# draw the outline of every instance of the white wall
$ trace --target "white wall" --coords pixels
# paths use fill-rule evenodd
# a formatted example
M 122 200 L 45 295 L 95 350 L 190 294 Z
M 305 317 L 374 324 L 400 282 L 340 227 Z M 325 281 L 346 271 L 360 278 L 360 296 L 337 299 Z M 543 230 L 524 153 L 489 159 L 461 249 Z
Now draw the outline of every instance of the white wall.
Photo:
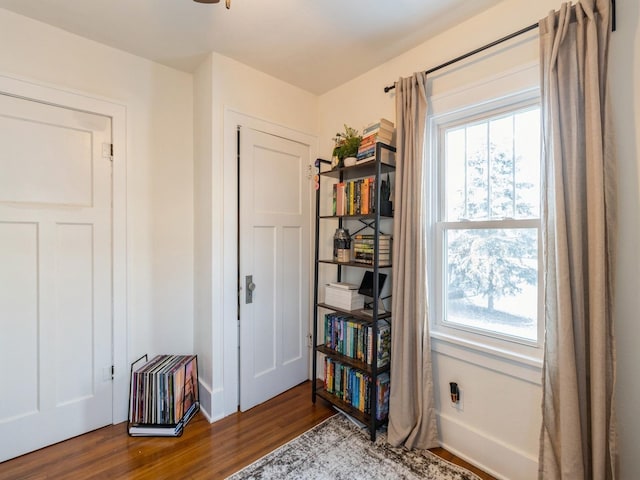
M 196 241 L 196 262 L 200 264 L 200 257 L 207 264 L 196 278 L 197 311 L 195 327 L 196 334 L 205 337 L 196 339 L 196 352 L 203 357 L 209 356 L 211 364 L 200 369 L 208 375 L 201 379 L 201 387 L 211 390 L 204 393 L 203 398 L 211 398 L 210 405 L 203 405 L 211 419 L 217 419 L 236 411 L 238 375 L 237 346 L 236 222 L 237 218 L 236 198 L 234 193 L 237 182 L 235 147 L 235 125 L 228 125 L 230 112 L 238 113 L 306 134 L 317 132 L 317 97 L 229 58 L 213 53 L 202 63 L 195 76 L 196 87 L 195 92 L 196 114 L 196 133 L 210 136 L 195 142 L 204 148 L 196 157 L 196 175 L 209 175 L 207 179 L 197 179 L 196 214 L 196 225 L 203 221 L 203 230 L 198 226 Z M 209 192 L 200 191 L 200 185 Z
M 194 351 L 198 354 L 199 362 L 200 401 L 203 411 L 210 415 L 212 411 L 213 348 L 212 295 L 211 290 L 213 271 L 212 258 L 213 252 L 212 235 L 212 158 L 212 77 L 211 56 L 207 56 L 194 74 L 194 242 Z
M 192 109 L 193 93 L 192 76 L 77 36 L 33 20 L 0 9 L 0 73 L 25 79 L 110 100 L 126 106 L 127 210 L 127 281 L 129 340 L 129 359 L 143 354 L 192 352 L 193 347 L 193 170 Z
M 432 344 L 442 441 L 446 447 L 500 477 L 509 479 L 536 478 L 537 441 L 539 432 L 541 388 L 539 384 L 539 369 L 507 362 L 488 355 L 480 355 L 436 339 Z M 617 402 L 620 421 L 621 478 L 636 478 L 640 473 L 640 457 L 634 452 L 640 442 L 640 421 L 636 407 L 640 401 L 640 384 L 636 370 L 640 362 L 638 312 L 640 308 L 640 297 L 637 292 L 637 280 L 640 270 L 637 240 L 640 236 L 640 219 L 637 212 L 640 201 L 638 161 L 640 157 L 637 139 L 640 135 L 640 16 L 637 1 L 618 1 L 618 31 L 614 33 L 610 61 L 615 122 L 617 126 L 620 163 L 620 230 L 616 326 L 618 330 L 618 359 Z M 383 93 L 383 87 L 415 71 L 425 70 L 535 22 L 560 5 L 559 1 L 524 2 L 520 0 L 506 0 L 500 4 L 320 97 L 319 112 L 320 154 L 330 156 L 331 138 L 345 123 L 358 128 L 379 117 L 395 118 L 394 94 Z M 433 96 L 458 87 L 465 78 L 444 73 L 458 70 L 459 65 L 434 76 L 441 84 L 431 83 Z M 448 381 L 457 380 L 463 390 L 464 407 L 462 411 L 453 409 L 447 399 Z

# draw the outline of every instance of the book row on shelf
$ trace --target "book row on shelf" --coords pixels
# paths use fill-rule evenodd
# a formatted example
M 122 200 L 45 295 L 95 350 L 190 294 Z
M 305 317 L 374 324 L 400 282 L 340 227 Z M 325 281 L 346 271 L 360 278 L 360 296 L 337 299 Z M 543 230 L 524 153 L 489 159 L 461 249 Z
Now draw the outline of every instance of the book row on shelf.
M 324 318 L 325 346 L 343 355 L 365 363 L 371 366 L 373 358 L 373 329 L 370 324 L 341 313 L 327 313 Z M 389 363 L 390 357 L 391 329 L 388 321 L 379 321 L 377 332 L 377 367 L 379 368 Z
M 361 263 L 373 266 L 375 258 L 375 236 L 371 234 L 358 234 L 353 236 L 353 261 L 357 263 Z M 381 265 L 386 265 L 391 263 L 391 235 L 379 234 L 378 245 L 378 260 Z
M 370 376 L 357 369 L 329 357 L 325 357 L 324 383 L 326 391 L 364 413 L 370 416 L 371 408 L 370 396 L 372 391 L 371 386 L 372 380 Z M 377 376 L 375 384 L 376 419 L 380 421 L 386 419 L 388 412 L 390 380 L 389 373 L 385 372 Z
M 375 213 L 375 196 L 376 182 L 374 177 L 368 177 L 362 179 L 340 182 L 333 185 L 333 202 L 332 215 L 365 215 Z
M 130 383 L 129 430 L 130 435 L 141 434 L 178 435 L 186 423 L 199 408 L 198 398 L 197 355 L 157 355 L 151 360 L 132 371 Z M 166 432 L 162 433 L 163 428 Z

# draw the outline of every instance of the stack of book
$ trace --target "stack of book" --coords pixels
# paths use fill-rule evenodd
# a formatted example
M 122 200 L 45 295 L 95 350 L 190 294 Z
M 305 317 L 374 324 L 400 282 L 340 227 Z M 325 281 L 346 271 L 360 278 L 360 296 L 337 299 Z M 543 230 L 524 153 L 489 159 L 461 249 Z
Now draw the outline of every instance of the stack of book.
M 193 355 L 159 355 L 132 372 L 130 388 L 129 423 L 129 434 L 133 436 L 177 436 L 181 434 L 184 426 L 199 409 L 197 363 L 197 357 Z
M 325 346 L 343 355 L 371 365 L 373 358 L 373 329 L 370 323 L 364 322 L 351 317 L 347 314 L 331 313 L 325 315 L 324 322 Z M 377 335 L 377 366 L 382 367 L 390 362 L 391 332 L 390 324 L 385 321 L 380 321 L 378 326 Z
M 325 304 L 338 308 L 351 311 L 351 310 L 362 309 L 364 306 L 364 296 L 358 293 L 356 285 L 337 282 L 335 283 L 329 283 L 325 288 Z
M 374 265 L 375 243 L 375 235 L 371 234 L 357 234 L 352 237 L 352 239 L 354 254 L 353 262 L 369 265 Z M 379 265 L 386 266 L 391 264 L 391 235 L 383 234 L 379 234 L 378 253 L 378 257 Z
M 360 144 L 357 155 L 357 163 L 364 163 L 373 160 L 375 156 L 376 143 L 380 142 L 391 145 L 393 141 L 394 127 L 394 123 L 382 117 L 378 122 L 373 123 L 364 128 Z

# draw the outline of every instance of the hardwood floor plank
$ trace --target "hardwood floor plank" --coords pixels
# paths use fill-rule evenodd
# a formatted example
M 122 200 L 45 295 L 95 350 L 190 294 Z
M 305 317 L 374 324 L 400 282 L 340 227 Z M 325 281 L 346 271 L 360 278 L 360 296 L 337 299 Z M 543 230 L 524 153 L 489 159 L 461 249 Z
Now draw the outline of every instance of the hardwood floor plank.
M 199 414 L 187 425 L 182 436 L 177 438 L 131 437 L 127 436 L 125 423 L 106 427 L 0 464 L 0 477 L 4 480 L 38 480 L 61 479 L 75 480 L 96 479 L 133 479 L 137 480 L 188 479 L 201 480 L 222 479 L 244 467 L 335 414 L 331 406 L 319 398 L 314 406 L 311 402 L 311 383 L 306 382 L 246 412 L 239 412 L 212 424 Z M 433 452 L 452 462 L 470 469 L 486 480 L 496 480 L 442 449 Z

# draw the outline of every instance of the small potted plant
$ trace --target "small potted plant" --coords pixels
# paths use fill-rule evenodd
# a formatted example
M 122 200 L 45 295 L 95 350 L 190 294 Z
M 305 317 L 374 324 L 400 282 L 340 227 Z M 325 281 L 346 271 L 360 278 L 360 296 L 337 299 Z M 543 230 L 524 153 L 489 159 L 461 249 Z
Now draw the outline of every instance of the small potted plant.
M 344 166 L 344 159 L 351 157 L 355 158 L 362 138 L 357 130 L 350 127 L 345 124 L 344 127 L 344 132 L 338 132 L 333 139 L 334 143 L 334 147 L 332 157 L 332 168 L 340 168 Z

